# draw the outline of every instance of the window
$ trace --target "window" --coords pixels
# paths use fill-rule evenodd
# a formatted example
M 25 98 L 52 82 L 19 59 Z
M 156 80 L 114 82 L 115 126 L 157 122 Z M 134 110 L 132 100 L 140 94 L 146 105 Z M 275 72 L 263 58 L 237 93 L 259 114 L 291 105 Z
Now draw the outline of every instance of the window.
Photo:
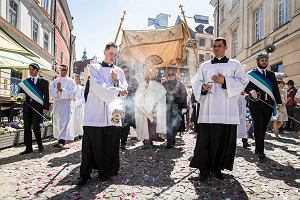
M 204 62 L 204 54 L 199 54 L 199 60 L 200 62 Z
M 288 22 L 289 18 L 289 0 L 278 0 L 278 22 L 279 26 L 281 26 Z
M 213 47 L 214 40 L 211 40 L 211 47 Z
M 199 41 L 199 46 L 205 46 L 205 38 L 200 38 Z
M 238 49 L 238 33 L 237 29 L 233 31 L 232 36 L 232 54 L 233 56 L 237 55 Z
M 9 23 L 10 23 L 15 27 L 17 27 L 18 23 L 17 19 L 18 17 L 18 5 L 14 0 L 10 0 L 9 2 L 9 6 L 8 19 Z
M 12 70 L 11 73 L 10 88 L 10 94 L 13 96 L 17 94 L 19 90 L 20 89 L 19 84 L 22 80 L 22 73 L 14 70 Z
M 37 43 L 38 43 L 39 26 L 39 25 L 36 19 L 34 18 L 32 18 L 32 40 Z
M 225 14 L 224 5 L 220 10 L 220 23 L 222 23 L 222 22 L 225 18 Z
M 263 7 L 260 7 L 255 13 L 255 40 L 256 42 L 262 39 L 263 37 L 263 28 L 264 24 L 263 19 Z
M 44 32 L 44 50 L 49 51 L 49 33 L 45 31 Z
M 41 2 L 43 8 L 44 6 L 44 8 L 48 13 L 49 4 L 49 0 L 42 0 Z
M 282 63 L 278 63 L 276 64 L 271 66 L 271 71 L 281 73 L 283 73 L 283 63 L 281 62 Z

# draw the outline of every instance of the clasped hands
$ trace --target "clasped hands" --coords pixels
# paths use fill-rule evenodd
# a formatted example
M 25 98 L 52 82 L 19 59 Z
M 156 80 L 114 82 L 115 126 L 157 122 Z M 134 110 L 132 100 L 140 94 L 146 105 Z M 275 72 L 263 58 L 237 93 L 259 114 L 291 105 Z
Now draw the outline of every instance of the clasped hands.
M 216 74 L 218 75 L 213 75 L 211 78 L 213 83 L 222 84 L 224 84 L 225 80 L 225 77 L 220 73 Z M 211 83 L 204 83 L 202 86 L 202 91 L 206 91 L 205 92 L 211 89 L 212 85 Z

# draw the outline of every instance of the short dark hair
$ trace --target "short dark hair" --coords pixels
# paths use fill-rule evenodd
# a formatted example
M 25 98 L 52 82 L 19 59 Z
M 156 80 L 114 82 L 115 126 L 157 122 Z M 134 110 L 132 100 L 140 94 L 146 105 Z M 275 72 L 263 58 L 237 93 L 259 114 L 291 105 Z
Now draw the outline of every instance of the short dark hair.
M 116 43 L 113 42 L 109 42 L 107 45 L 106 43 L 105 50 L 108 50 L 112 47 L 117 48 L 118 47 Z
M 216 37 L 218 38 L 214 39 L 214 42 L 219 41 L 223 41 L 223 43 L 226 47 L 227 45 L 227 43 L 225 38 L 223 37 Z
M 65 68 L 70 68 L 68 66 L 64 64 L 60 64 L 60 67 Z
M 128 69 L 130 68 L 126 65 L 122 65 L 121 69 Z
M 286 83 L 289 85 L 294 86 L 294 81 L 292 80 L 290 80 Z

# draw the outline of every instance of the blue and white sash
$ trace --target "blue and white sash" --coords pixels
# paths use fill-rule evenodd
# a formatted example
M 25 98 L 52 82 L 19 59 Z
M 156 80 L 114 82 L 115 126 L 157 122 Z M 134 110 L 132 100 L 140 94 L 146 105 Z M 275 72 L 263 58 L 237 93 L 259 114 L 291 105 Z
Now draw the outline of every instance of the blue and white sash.
M 274 103 L 274 108 L 276 108 L 276 101 L 273 92 L 273 87 L 271 81 L 265 76 L 256 69 L 254 69 L 249 72 L 248 71 L 248 76 L 249 80 L 259 88 L 265 92 L 273 99 Z M 276 109 L 273 109 L 273 115 L 276 115 L 277 113 Z
M 25 91 L 26 95 L 27 94 L 34 100 L 42 105 L 44 104 L 43 100 L 42 93 L 39 88 L 38 88 L 30 78 L 28 78 L 24 80 L 18 85 Z

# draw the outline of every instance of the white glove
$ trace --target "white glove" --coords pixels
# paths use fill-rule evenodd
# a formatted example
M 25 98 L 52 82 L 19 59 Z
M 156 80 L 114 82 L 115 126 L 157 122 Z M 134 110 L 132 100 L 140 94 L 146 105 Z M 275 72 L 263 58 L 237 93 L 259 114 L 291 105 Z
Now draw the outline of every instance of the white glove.
M 182 114 L 186 113 L 187 111 L 187 109 L 185 108 L 182 109 Z

